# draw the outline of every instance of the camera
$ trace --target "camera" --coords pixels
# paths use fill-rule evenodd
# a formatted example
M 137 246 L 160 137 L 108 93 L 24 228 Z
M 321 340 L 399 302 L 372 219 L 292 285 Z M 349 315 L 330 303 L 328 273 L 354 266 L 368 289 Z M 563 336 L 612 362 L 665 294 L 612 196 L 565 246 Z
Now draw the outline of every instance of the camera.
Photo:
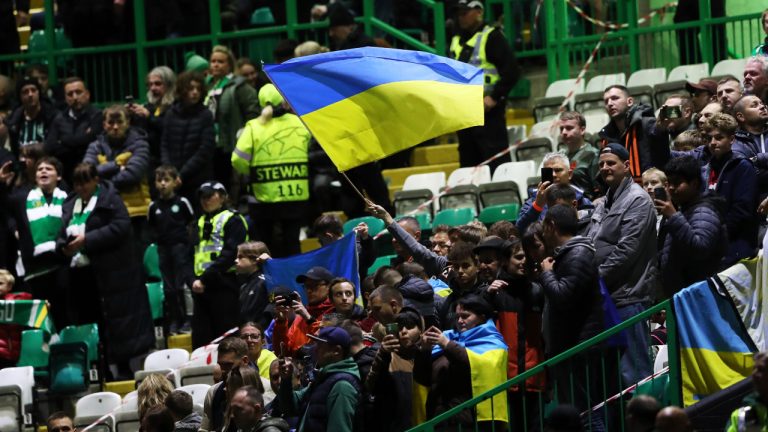
M 287 305 L 291 305 L 293 301 L 301 302 L 301 296 L 296 292 L 291 292 L 287 297 L 280 295 L 275 295 L 274 293 L 269 295 L 269 299 L 270 303 L 282 303 L 287 302 Z
M 682 117 L 682 110 L 680 106 L 666 106 L 666 105 L 662 107 L 662 117 L 669 119 L 677 119 Z

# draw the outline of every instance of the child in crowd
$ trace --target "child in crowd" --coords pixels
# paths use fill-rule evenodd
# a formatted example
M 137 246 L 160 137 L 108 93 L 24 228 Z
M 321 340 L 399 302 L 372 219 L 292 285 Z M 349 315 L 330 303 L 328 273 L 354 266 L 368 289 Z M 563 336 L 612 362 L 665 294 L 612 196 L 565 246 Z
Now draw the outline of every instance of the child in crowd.
M 657 188 L 662 188 L 666 189 L 668 185 L 668 180 L 666 174 L 662 171 L 656 168 L 650 168 L 642 174 L 643 187 L 648 193 L 652 200 L 656 198 L 654 190 Z M 656 226 L 658 234 L 663 217 L 660 212 L 657 211 L 657 221 Z
M 676 151 L 690 151 L 699 147 L 707 143 L 701 132 L 698 130 L 686 130 L 681 133 L 674 139 L 673 148 Z
M 15 366 L 20 354 L 21 340 L 21 326 L 16 324 L 0 324 L 0 369 L 2 368 Z M 0 300 L 31 300 L 32 296 L 28 293 L 11 293 L 15 282 L 15 279 L 11 273 L 4 269 L 0 269 Z
M 270 259 L 270 251 L 265 243 L 258 241 L 252 241 L 238 245 L 235 263 L 236 271 L 242 283 L 239 292 L 240 316 L 239 322 L 253 321 L 261 325 L 261 328 L 267 328 L 272 320 L 274 314 L 266 312 L 269 303 L 265 279 L 261 270 L 262 264 L 265 260 Z
M 184 197 L 177 195 L 176 191 L 181 185 L 181 179 L 176 168 L 169 165 L 162 165 L 155 170 L 155 185 L 159 198 L 150 204 L 148 212 L 148 224 L 154 233 L 154 239 L 158 247 L 159 263 L 162 274 L 165 297 L 165 316 L 167 320 L 169 334 L 186 333 L 191 332 L 191 317 L 192 313 L 190 288 L 194 278 L 192 256 L 192 248 L 188 229 L 194 218 L 192 207 L 189 201 Z

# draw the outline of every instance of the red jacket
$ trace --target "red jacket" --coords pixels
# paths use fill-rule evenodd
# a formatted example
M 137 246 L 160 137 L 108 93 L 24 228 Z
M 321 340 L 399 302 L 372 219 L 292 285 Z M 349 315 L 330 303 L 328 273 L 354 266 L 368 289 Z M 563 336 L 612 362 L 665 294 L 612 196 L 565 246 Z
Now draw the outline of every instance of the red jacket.
M 305 321 L 303 317 L 297 315 L 289 327 L 287 320 L 276 319 L 275 322 L 272 344 L 276 352 L 280 352 L 280 343 L 285 343 L 285 355 L 294 356 L 299 349 L 310 341 L 306 334 L 315 334 L 320 327 L 323 315 L 333 312 L 334 308 L 329 299 L 325 299 L 321 304 L 307 306 L 307 310 L 314 320 L 311 324 Z
M 21 351 L 21 333 L 23 326 L 16 324 L 0 324 L 0 359 L 9 361 L 14 363 L 17 362 Z M 31 300 L 32 296 L 28 293 L 22 292 L 20 293 L 8 293 L 3 296 L 1 300 Z

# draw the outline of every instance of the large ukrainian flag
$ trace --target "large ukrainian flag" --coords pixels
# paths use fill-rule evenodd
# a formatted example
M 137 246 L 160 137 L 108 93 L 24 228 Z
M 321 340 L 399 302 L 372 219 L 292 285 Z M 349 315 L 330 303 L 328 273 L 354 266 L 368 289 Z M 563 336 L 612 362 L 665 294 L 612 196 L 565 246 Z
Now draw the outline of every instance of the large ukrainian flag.
M 341 172 L 385 157 L 445 133 L 484 124 L 483 93 L 483 74 L 481 70 L 468 64 L 424 52 L 368 47 L 320 54 L 292 59 L 281 64 L 264 66 L 265 72 L 321 145 Z
M 753 367 L 753 354 L 756 349 L 731 301 L 718 293 L 706 280 L 692 285 L 674 295 L 673 299 L 680 346 L 680 357 L 684 406 L 689 406 L 706 396 L 716 392 L 740 381 L 749 376 Z
M 471 368 L 472 392 L 473 398 L 507 381 L 507 368 L 508 348 L 492 319 L 487 322 L 469 330 L 460 333 L 453 330 L 445 331 L 444 335 L 451 341 L 455 342 L 466 348 Z M 477 421 L 483 421 L 491 420 L 508 422 L 507 391 L 502 391 L 490 399 L 486 400 L 477 405 Z M 443 349 L 438 345 L 433 348 L 432 357 L 435 358 L 442 354 Z

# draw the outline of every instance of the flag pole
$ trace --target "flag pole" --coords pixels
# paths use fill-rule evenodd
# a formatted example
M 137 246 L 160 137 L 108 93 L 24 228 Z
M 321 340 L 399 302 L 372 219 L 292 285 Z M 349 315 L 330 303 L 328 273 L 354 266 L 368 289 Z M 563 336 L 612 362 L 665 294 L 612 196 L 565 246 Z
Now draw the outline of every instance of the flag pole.
M 345 172 L 339 171 L 339 172 L 346 180 L 354 190 L 360 197 L 362 199 L 363 199 L 365 202 L 368 198 L 361 193 L 361 192 L 348 177 Z

